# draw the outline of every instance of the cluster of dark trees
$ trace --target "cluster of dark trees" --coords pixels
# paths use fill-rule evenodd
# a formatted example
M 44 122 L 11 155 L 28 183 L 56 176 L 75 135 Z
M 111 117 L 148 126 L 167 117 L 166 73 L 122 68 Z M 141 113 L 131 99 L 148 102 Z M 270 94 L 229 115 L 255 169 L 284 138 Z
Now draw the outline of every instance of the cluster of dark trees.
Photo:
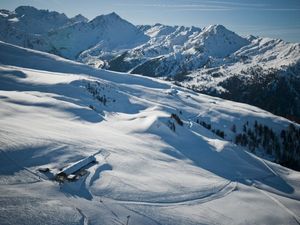
M 171 114 L 171 118 L 172 118 L 176 121 L 178 125 L 183 126 L 183 122 L 182 121 L 178 115 L 174 113 Z
M 264 109 L 277 115 L 285 117 L 296 122 L 300 123 L 300 98 L 296 97 L 300 95 L 300 82 L 299 75 L 300 63 L 298 63 L 286 71 L 278 71 L 270 69 L 262 71 L 260 67 L 254 67 L 244 72 L 246 74 L 251 75 L 250 80 L 240 75 L 232 76 L 219 84 L 227 91 L 220 93 L 212 93 L 213 95 L 234 101 L 246 103 Z
M 176 128 L 175 123 L 169 120 L 167 124 L 167 125 L 174 133 L 176 130 Z
M 225 138 L 225 134 L 224 131 L 222 131 L 218 129 L 214 130 L 216 129 L 212 129 L 212 132 L 216 134 L 218 136 L 224 139 Z
M 204 122 L 206 121 L 201 121 L 198 119 L 197 118 L 196 123 L 197 123 L 209 130 L 211 130 L 211 124 Z
M 235 124 L 232 125 L 231 130 L 235 135 L 235 144 L 248 148 L 251 152 L 255 153 L 256 149 L 260 148 L 264 150 L 266 154 L 274 157 L 276 162 L 287 167 L 297 170 L 300 170 L 300 128 L 297 128 L 292 122 L 287 128 L 282 130 L 279 134 L 274 131 L 269 127 L 267 125 L 261 124 L 256 121 L 252 125 L 248 121 L 243 125 L 241 133 L 237 133 L 237 128 Z M 226 134 L 222 131 L 218 129 L 213 129 L 211 124 L 201 120 L 197 119 L 196 122 L 207 129 L 210 130 L 217 135 L 222 138 L 224 138 Z
M 235 143 L 242 146 L 247 147 L 251 152 L 255 152 L 255 149 L 261 146 L 266 152 L 267 154 L 276 156 L 276 157 L 280 155 L 280 142 L 278 137 L 274 131 L 272 129 L 265 125 L 260 124 L 256 121 L 255 120 L 254 126 L 250 126 L 248 121 L 243 125 L 243 129 L 242 133 L 237 134 L 235 138 Z
M 204 122 L 206 121 L 201 121 L 198 119 L 196 119 L 196 123 L 197 123 L 209 130 L 210 130 L 218 136 L 224 139 L 225 135 L 224 131 L 222 131 L 218 129 L 212 129 L 212 128 L 211 124 Z
M 105 107 L 108 101 L 109 101 L 105 94 L 101 94 L 101 90 L 103 90 L 103 86 L 101 89 L 101 86 L 99 82 L 95 82 L 93 83 L 88 83 L 86 84 L 86 88 L 88 91 L 88 92 L 92 94 L 94 98 L 100 102 L 101 102 Z M 113 101 L 115 101 L 114 99 Z
M 178 115 L 174 113 L 172 113 L 170 117 L 170 118 L 175 120 L 175 121 L 178 125 L 183 126 L 183 122 L 182 121 Z M 175 132 L 176 130 L 176 126 L 174 122 L 170 120 L 169 120 L 167 124 L 170 129 Z M 181 114 L 182 114 L 181 110 L 180 113 Z
M 300 128 L 297 129 L 293 124 L 290 124 L 288 128 L 286 130 L 282 130 L 280 135 L 282 142 L 282 149 L 281 153 L 280 162 L 281 164 L 294 169 L 300 170 Z
M 264 149 L 267 154 L 274 156 L 276 162 L 280 164 L 293 169 L 300 170 L 300 128 L 297 129 L 294 124 L 290 124 L 288 128 L 281 131 L 280 135 L 275 133 L 272 129 L 265 125 L 261 124 L 256 121 L 253 126 L 250 126 L 248 120 L 243 126 L 242 133 L 236 134 L 235 141 L 236 144 L 246 147 L 253 153 L 258 148 Z

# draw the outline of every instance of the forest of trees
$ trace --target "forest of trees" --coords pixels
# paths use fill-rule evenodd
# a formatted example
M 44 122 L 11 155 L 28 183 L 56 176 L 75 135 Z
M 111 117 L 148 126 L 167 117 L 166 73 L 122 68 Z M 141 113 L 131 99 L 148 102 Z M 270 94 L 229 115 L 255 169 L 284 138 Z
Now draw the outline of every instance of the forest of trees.
M 267 126 L 268 125 L 261 124 L 256 121 L 252 125 L 247 121 L 242 127 L 241 132 L 237 132 L 237 128 L 235 124 L 232 125 L 231 130 L 235 135 L 235 144 L 245 147 L 251 151 L 251 152 L 255 153 L 257 149 L 262 149 L 267 154 L 274 157 L 275 161 L 280 164 L 285 166 L 296 170 L 300 170 L 300 128 L 297 128 L 292 122 L 286 129 L 282 129 L 280 133 L 277 133 Z M 197 119 L 196 122 L 207 129 L 210 130 L 223 139 L 226 135 L 223 131 L 217 129 L 213 129 L 211 124 Z
M 291 123 L 287 129 L 282 129 L 280 134 L 275 133 L 272 129 L 265 125 L 259 123 L 255 120 L 254 126 L 250 126 L 248 121 L 243 125 L 243 129 L 242 133 L 237 134 L 235 138 L 235 143 L 242 146 L 247 147 L 251 152 L 255 152 L 256 148 L 260 148 L 264 149 L 267 154 L 274 156 L 276 162 L 293 169 L 300 170 L 300 128 L 297 129 L 295 125 Z

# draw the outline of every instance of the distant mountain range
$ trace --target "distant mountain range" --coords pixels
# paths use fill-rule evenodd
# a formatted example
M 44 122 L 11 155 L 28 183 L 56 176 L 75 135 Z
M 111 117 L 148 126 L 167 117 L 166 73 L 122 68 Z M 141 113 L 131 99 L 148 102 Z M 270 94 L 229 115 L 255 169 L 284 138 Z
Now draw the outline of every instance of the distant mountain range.
M 0 10 L 0 40 L 21 46 L 48 52 L 70 59 L 80 61 L 92 66 L 116 71 L 134 73 L 171 80 L 178 85 L 184 86 L 199 92 L 254 105 L 298 122 L 300 121 L 300 43 L 288 43 L 281 40 L 251 36 L 247 37 L 242 37 L 220 25 L 212 25 L 204 28 L 177 26 L 169 26 L 160 24 L 135 26 L 120 17 L 115 13 L 99 16 L 90 21 L 81 15 L 70 18 L 63 14 L 46 10 L 40 10 L 27 6 L 20 6 L 12 12 L 7 10 Z

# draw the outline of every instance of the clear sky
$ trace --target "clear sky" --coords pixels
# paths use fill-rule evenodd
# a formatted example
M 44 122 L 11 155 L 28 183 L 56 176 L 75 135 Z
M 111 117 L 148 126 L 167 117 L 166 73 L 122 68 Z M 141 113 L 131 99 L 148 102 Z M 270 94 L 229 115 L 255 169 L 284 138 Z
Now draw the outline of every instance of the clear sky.
M 80 13 L 90 19 L 101 14 L 106 14 L 114 11 L 122 17 L 134 24 L 151 24 L 160 23 L 172 25 L 182 25 L 203 27 L 212 24 L 221 24 L 241 35 L 246 35 L 250 34 L 268 37 L 279 38 L 293 42 L 300 42 L 300 0 L 105 0 L 7 0 L 0 0 L 0 8 L 3 8 L 12 10 L 21 5 L 30 5 L 42 9 L 54 10 L 59 12 L 63 12 L 69 16 L 73 16 Z

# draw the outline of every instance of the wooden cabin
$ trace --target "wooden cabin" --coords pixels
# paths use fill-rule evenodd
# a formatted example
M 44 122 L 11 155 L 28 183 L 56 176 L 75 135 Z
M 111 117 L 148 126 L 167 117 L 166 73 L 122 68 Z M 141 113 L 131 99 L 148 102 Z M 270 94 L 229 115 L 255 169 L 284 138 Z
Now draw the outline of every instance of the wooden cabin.
M 63 170 L 56 174 L 56 180 L 61 181 L 66 180 L 72 177 L 72 180 L 76 179 L 75 178 L 75 173 L 79 171 L 86 166 L 91 163 L 95 163 L 96 161 L 96 159 L 94 155 L 90 156 L 74 163 L 73 163 L 65 168 Z

